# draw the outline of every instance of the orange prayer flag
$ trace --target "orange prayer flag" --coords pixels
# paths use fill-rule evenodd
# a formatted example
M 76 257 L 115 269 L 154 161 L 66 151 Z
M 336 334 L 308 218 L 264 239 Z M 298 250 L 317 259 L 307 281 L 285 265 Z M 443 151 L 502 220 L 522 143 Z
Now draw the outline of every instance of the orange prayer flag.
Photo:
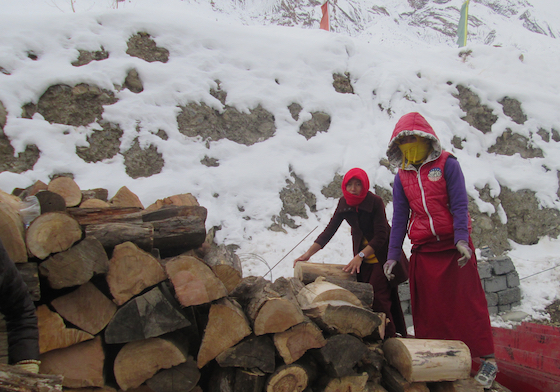
M 322 14 L 322 18 L 320 22 L 320 29 L 327 30 L 325 31 L 330 31 L 329 21 L 328 8 L 328 1 L 327 1 L 321 6 Z

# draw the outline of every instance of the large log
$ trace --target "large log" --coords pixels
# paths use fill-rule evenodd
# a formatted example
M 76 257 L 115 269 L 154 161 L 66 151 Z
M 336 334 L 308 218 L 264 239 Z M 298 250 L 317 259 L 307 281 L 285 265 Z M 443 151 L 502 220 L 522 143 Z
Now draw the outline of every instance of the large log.
M 72 216 L 83 226 L 95 224 L 116 223 L 116 222 L 123 223 L 142 223 L 142 210 L 137 207 L 123 207 L 89 208 L 83 208 L 78 208 L 68 209 L 68 213 Z
M 37 374 L 26 371 L 16 366 L 0 364 L 0 391 L 5 392 L 58 392 L 62 391 L 62 376 L 58 375 Z
M 170 280 L 174 287 L 176 296 L 181 305 L 185 307 L 207 303 L 224 297 L 228 294 L 227 290 L 223 284 L 207 265 L 201 260 L 193 256 L 181 255 L 165 260 L 165 269 Z
M 409 382 L 453 381 L 469 377 L 472 364 L 469 348 L 462 341 L 446 340 L 419 339 L 389 338 L 384 344 L 383 349 L 388 362 L 399 371 L 402 376 Z
M 322 387 L 321 391 L 326 392 L 362 392 L 366 390 L 366 386 L 368 378 L 367 374 L 361 374 L 357 375 L 351 375 L 343 377 L 335 378 L 324 378 L 320 383 Z
M 161 338 L 149 338 L 149 339 L 127 343 L 123 346 L 115 358 L 114 367 L 114 374 L 117 382 L 121 389 L 125 391 L 131 388 L 136 388 L 156 374 L 159 370 L 171 368 L 187 361 L 187 352 L 184 346 L 175 341 Z
M 113 223 L 93 224 L 87 225 L 85 231 L 87 237 L 95 237 L 100 241 L 108 252 L 112 251 L 116 246 L 125 242 L 132 242 L 142 249 L 148 252 L 152 250 L 154 242 L 154 228 L 152 224 L 148 223 L 139 224 L 118 222 Z
M 155 287 L 146 293 L 133 299 L 120 308 L 118 310 L 108 324 L 104 334 L 106 342 L 110 344 L 121 343 L 125 343 L 137 340 L 143 340 L 152 337 L 156 337 L 192 325 L 185 316 L 179 311 L 178 306 L 173 298 L 167 298 L 162 292 L 159 287 Z
M 82 231 L 80 226 L 76 220 L 66 213 L 62 212 L 51 212 L 41 215 L 34 220 L 27 229 L 26 240 L 28 251 L 33 255 L 40 259 L 44 259 L 53 253 L 57 253 L 68 249 L 76 242 L 82 238 Z
M 27 261 L 27 249 L 24 238 L 25 238 L 23 222 L 17 210 L 11 202 L 5 202 L 0 200 L 0 239 L 10 257 L 14 263 L 23 263 Z
M 109 261 L 106 253 L 101 243 L 95 237 L 88 237 L 77 243 L 67 250 L 53 255 L 39 265 L 39 271 L 42 276 L 46 277 L 51 287 L 57 289 L 76 286 L 86 283 L 95 275 L 107 273 L 109 269 Z
M 206 236 L 205 221 L 199 217 L 194 216 L 182 216 L 172 217 L 164 220 L 150 221 L 154 228 L 154 237 L 153 246 L 159 249 L 163 256 L 174 256 L 182 253 L 188 250 L 198 248 L 204 243 Z
M 353 334 L 359 337 L 364 338 L 373 334 L 382 335 L 380 338 L 384 338 L 384 329 L 385 315 L 382 313 L 377 313 L 365 308 L 342 301 L 323 301 L 302 308 L 304 314 L 312 320 L 322 329 L 330 333 Z
M 321 348 L 327 344 L 327 340 L 323 337 L 322 332 L 314 323 L 309 320 L 305 320 L 305 321 L 292 327 L 286 331 L 274 334 L 274 343 L 278 352 L 282 357 L 287 365 L 299 360 L 308 350 L 315 348 Z
M 73 328 L 67 328 L 61 316 L 55 312 L 51 312 L 46 305 L 40 305 L 37 309 L 36 313 L 37 313 L 39 333 L 39 347 L 40 353 L 45 353 L 57 349 L 68 347 L 87 340 L 93 339 L 94 336 L 83 331 Z
M 76 182 L 70 177 L 61 176 L 53 179 L 49 182 L 47 189 L 49 191 L 60 195 L 65 200 L 66 207 L 72 207 L 76 206 L 80 203 L 82 198 L 82 194 L 80 189 Z
M 335 284 L 326 281 L 324 277 L 318 277 L 315 281 L 306 285 L 297 295 L 297 300 L 302 307 L 306 307 L 320 302 L 329 301 L 343 301 L 351 304 L 355 306 L 362 307 L 362 302 L 353 293 Z
M 116 304 L 121 305 L 150 286 L 153 286 L 166 279 L 166 275 L 164 270 L 160 263 L 150 254 L 144 251 L 134 244 L 130 242 L 126 242 L 116 246 L 113 252 L 113 256 L 109 261 L 109 268 L 106 279 Z
M 15 264 L 28 288 L 28 291 L 33 301 L 39 301 L 41 298 L 41 292 L 39 275 L 37 263 L 33 262 L 28 262 L 24 263 L 19 263 Z
M 236 286 L 242 281 L 242 266 L 239 258 L 232 249 L 224 245 L 220 245 L 211 248 L 204 258 L 205 263 L 210 266 L 211 269 L 222 282 L 228 291 L 230 294 Z
M 167 205 L 169 206 L 164 206 L 156 210 L 144 211 L 142 215 L 142 220 L 145 222 L 151 222 L 156 221 L 165 220 L 176 217 L 194 217 L 204 222 L 207 217 L 207 208 L 196 205 L 188 206 Z
M 343 271 L 344 264 L 327 264 L 304 262 L 299 261 L 294 268 L 294 276 L 300 280 L 305 284 L 308 284 L 315 281 L 318 277 L 322 276 L 326 278 L 332 278 L 344 280 L 356 281 L 356 274 L 352 274 L 348 272 Z
M 253 326 L 253 331 L 257 336 L 269 333 L 274 333 L 286 331 L 289 328 L 304 321 L 305 319 L 300 307 L 293 299 L 288 296 L 283 296 L 273 289 L 272 283 L 261 277 L 251 276 L 243 279 L 231 294 L 231 296 L 237 299 L 242 305 Z
M 299 392 L 304 391 L 310 384 L 312 380 L 316 377 L 308 368 L 299 363 L 295 363 L 287 365 L 282 365 L 277 368 L 274 373 L 270 375 L 266 382 L 265 387 L 266 392 L 288 391 Z
M 227 298 L 222 298 L 210 307 L 208 319 L 201 345 L 198 353 L 197 362 L 198 367 L 201 368 L 224 351 L 240 342 L 242 339 L 251 334 L 251 329 L 248 321 L 239 304 Z
M 272 373 L 275 368 L 275 348 L 273 343 L 269 336 L 265 335 L 259 336 L 251 335 L 232 347 L 225 350 L 216 357 L 217 363 L 222 367 L 236 367 L 250 369 L 258 369 L 265 373 Z
M 101 387 L 105 385 L 104 373 L 105 355 L 103 350 L 101 338 L 97 335 L 94 339 L 57 350 L 50 351 L 40 356 L 41 363 L 40 368 L 40 372 L 50 374 L 59 375 L 63 376 L 62 386 L 71 388 L 94 387 Z
M 154 392 L 191 392 L 197 384 L 200 378 L 200 372 L 194 360 L 191 356 L 187 356 L 186 361 L 178 365 L 172 367 L 168 369 L 164 369 L 158 372 L 152 377 L 146 381 L 147 386 Z
M 64 295 L 53 300 L 51 304 L 60 315 L 77 327 L 93 335 L 97 334 L 104 328 L 105 328 L 117 310 L 117 306 L 108 298 L 91 282 L 86 282 L 71 293 Z
M 360 301 L 363 307 L 368 308 L 372 308 L 374 299 L 374 294 L 373 287 L 370 283 L 361 282 L 350 280 L 345 280 L 328 277 L 324 279 L 326 281 L 339 286 L 349 291 L 355 295 Z
M 265 384 L 266 378 L 264 374 L 260 372 L 247 370 L 243 369 L 236 369 L 235 375 L 235 379 L 234 392 L 262 392 Z

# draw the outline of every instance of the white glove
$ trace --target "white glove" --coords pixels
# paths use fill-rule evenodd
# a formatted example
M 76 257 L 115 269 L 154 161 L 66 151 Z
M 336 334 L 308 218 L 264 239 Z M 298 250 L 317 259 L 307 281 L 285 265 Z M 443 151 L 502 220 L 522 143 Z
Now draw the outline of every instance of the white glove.
M 16 367 L 23 370 L 33 373 L 38 374 L 39 372 L 39 367 L 40 361 L 34 360 L 24 360 L 15 364 Z
M 395 276 L 395 275 L 391 273 L 397 262 L 396 260 L 387 260 L 383 267 L 383 270 L 386 277 L 389 281 L 393 279 Z
M 458 259 L 458 264 L 461 268 L 465 266 L 470 259 L 472 255 L 472 252 L 468 244 L 465 240 L 459 240 L 456 245 L 456 247 L 459 252 L 462 256 L 462 257 Z

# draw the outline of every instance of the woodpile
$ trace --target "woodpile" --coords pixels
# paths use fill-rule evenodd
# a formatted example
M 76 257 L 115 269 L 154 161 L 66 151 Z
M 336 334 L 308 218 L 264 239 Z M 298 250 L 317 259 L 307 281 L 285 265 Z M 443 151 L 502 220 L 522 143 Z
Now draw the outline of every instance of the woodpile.
M 22 238 L 10 251 L 22 271 L 22 265 L 35 265 L 35 278 L 26 278 L 30 291 L 34 290 L 40 329 L 41 374 L 63 377 L 62 386 L 69 391 L 197 392 L 356 391 L 480 391 L 469 377 L 471 360 L 468 348 L 462 342 L 385 338 L 385 314 L 372 312 L 373 291 L 370 285 L 356 282 L 353 275 L 345 274 L 336 266 L 298 263 L 294 278 L 280 278 L 273 282 L 260 277 L 243 277 L 240 261 L 231 248 L 213 244 L 212 232 L 205 229 L 206 211 L 191 195 L 175 195 L 144 208 L 137 197 L 124 186 L 110 201 L 106 190 L 80 190 L 72 179 L 66 177 L 48 185 L 38 183 L 27 189 L 14 191 L 14 195 L 0 194 L 0 214 L 9 218 L 0 229 L 0 239 Z M 40 206 L 40 214 L 25 227 L 22 219 L 16 219 L 21 201 L 34 195 Z M 25 257 L 20 256 L 23 243 Z

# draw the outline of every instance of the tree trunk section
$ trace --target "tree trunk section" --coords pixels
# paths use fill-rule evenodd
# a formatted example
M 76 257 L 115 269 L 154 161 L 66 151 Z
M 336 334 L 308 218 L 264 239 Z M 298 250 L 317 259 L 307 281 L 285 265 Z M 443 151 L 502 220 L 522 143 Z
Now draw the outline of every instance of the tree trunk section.
M 109 254 L 116 246 L 125 242 L 131 242 L 135 244 L 140 248 L 148 252 L 152 250 L 154 242 L 154 228 L 152 224 L 148 223 L 139 224 L 127 223 L 116 223 L 92 224 L 85 227 L 86 237 L 94 237 L 100 241 Z
M 33 196 L 37 194 L 37 193 L 41 191 L 45 191 L 48 189 L 48 185 L 43 182 L 39 180 L 35 182 L 35 183 L 28 187 L 24 189 L 18 194 L 17 195 L 14 189 L 14 195 L 18 196 L 22 201 L 24 199 L 28 196 Z
M 143 222 L 150 222 L 164 220 L 177 217 L 195 217 L 201 220 L 201 221 L 205 221 L 207 217 L 207 210 L 205 207 L 197 206 L 180 206 L 171 205 L 167 206 L 164 206 L 159 209 L 151 211 L 144 211 L 142 215 Z
M 58 289 L 80 285 L 89 281 L 94 275 L 107 273 L 109 269 L 109 261 L 106 253 L 102 245 L 97 239 L 91 237 L 84 239 L 65 251 L 53 255 L 39 265 L 39 271 L 41 275 L 47 278 L 50 286 L 54 289 Z
M 234 392 L 262 392 L 263 390 L 266 379 L 265 375 L 262 373 L 241 369 L 236 369 L 235 375 L 235 379 Z
M 222 282 L 230 294 L 236 286 L 242 281 L 242 268 L 240 260 L 233 250 L 221 244 L 220 246 L 211 248 L 204 258 L 205 263 L 210 266 L 210 267 L 216 275 Z
M 382 313 L 376 313 L 368 309 L 345 302 L 341 301 L 330 301 L 326 302 L 321 302 L 302 308 L 304 314 L 312 320 L 322 329 L 330 333 L 349 334 L 353 334 L 361 338 L 372 335 L 380 326 L 384 324 L 385 317 L 380 317 Z
M 39 275 L 37 263 L 33 262 L 28 262 L 24 263 L 19 263 L 15 264 L 28 288 L 28 291 L 33 301 L 39 301 L 41 298 L 41 292 Z
M 142 210 L 136 207 L 119 207 L 97 208 L 83 208 L 73 208 L 66 211 L 75 218 L 82 226 L 111 223 L 142 223 Z
M 374 293 L 372 284 L 367 283 L 348 280 L 344 280 L 332 278 L 325 278 L 326 282 L 332 283 L 341 287 L 353 293 L 360 301 L 363 307 L 370 309 L 372 308 L 374 299 Z
M 82 190 L 82 202 L 93 199 L 100 200 L 106 202 L 107 202 L 108 198 L 108 190 L 104 188 L 93 188 L 95 189 Z
M 190 192 L 185 194 L 181 194 L 175 195 L 158 200 L 154 203 L 146 208 L 146 211 L 152 211 L 168 206 L 172 205 L 181 206 L 200 206 L 197 200 Z
M 297 262 L 294 271 L 294 276 L 300 280 L 305 284 L 308 284 L 315 281 L 320 276 L 337 279 L 344 280 L 356 281 L 356 274 L 351 274 L 342 270 L 345 265 L 343 264 L 325 264 L 305 262 Z
M 41 215 L 32 221 L 27 231 L 26 237 L 26 241 L 29 252 L 33 255 L 42 260 L 51 254 L 61 252 L 67 250 L 76 242 L 82 238 L 82 231 L 78 222 L 69 215 L 63 212 L 50 212 Z
M 325 346 L 327 342 L 323 336 L 321 330 L 314 323 L 309 320 L 303 322 L 292 327 L 286 331 L 274 334 L 274 343 L 279 353 L 286 364 L 290 364 L 301 358 L 308 350 Z
M 329 377 L 338 378 L 357 374 L 354 369 L 368 351 L 367 346 L 359 339 L 349 334 L 333 335 L 327 339 L 327 344 L 320 349 L 314 352 L 314 355 L 322 366 Z
M 179 347 L 172 341 L 160 338 L 150 338 L 145 340 L 128 343 L 124 345 L 115 358 L 114 369 L 114 373 L 117 382 L 121 389 L 125 391 L 131 388 L 135 388 L 154 376 L 159 370 L 171 368 L 187 361 L 187 355 L 184 347 Z
M 198 248 L 204 243 L 206 237 L 205 220 L 193 215 L 194 216 L 181 216 L 150 222 L 154 228 L 154 237 L 153 246 L 159 249 L 162 254 L 167 257 L 178 255 L 188 250 Z
M 180 364 L 167 369 L 162 370 L 146 381 L 147 386 L 151 388 L 154 392 L 191 392 L 197 384 L 200 378 L 200 372 L 194 360 L 191 356 L 187 356 L 186 362 Z
M 103 387 L 105 383 L 103 370 L 105 361 L 101 338 L 98 335 L 95 339 L 83 342 L 63 349 L 51 351 L 41 355 L 40 373 L 59 375 L 63 376 L 62 386 L 71 388 L 94 387 Z
M 171 298 L 172 304 L 159 288 L 160 287 L 156 287 L 146 293 L 133 299 L 120 308 L 118 310 L 108 324 L 104 334 L 106 342 L 110 344 L 121 343 L 125 343 L 137 340 L 143 340 L 152 337 L 156 337 L 192 325 L 175 305 L 176 301 Z
M 323 392 L 360 392 L 365 391 L 366 385 L 368 378 L 367 374 L 363 374 L 359 375 L 355 375 L 336 378 L 327 379 L 323 380 L 324 386 Z
M 73 179 L 69 177 L 62 176 L 53 179 L 49 183 L 47 189 L 49 191 L 58 194 L 63 197 L 66 207 L 74 207 L 80 204 L 82 198 L 82 194 L 80 188 Z
M 383 349 L 388 362 L 399 371 L 402 376 L 410 382 L 456 381 L 454 380 L 469 378 L 472 363 L 469 349 L 463 342 L 450 340 L 414 339 L 390 338 L 384 344 Z
M 323 277 L 319 277 L 316 281 L 308 284 L 298 293 L 297 300 L 302 307 L 306 307 L 320 302 L 329 301 L 343 301 L 358 307 L 362 307 L 362 302 L 351 292 L 335 284 L 326 281 Z
M 111 206 L 108 202 L 97 199 L 90 199 L 83 201 L 79 206 L 80 209 L 87 209 L 96 208 L 94 209 L 103 208 L 111 208 Z
M 236 367 L 250 369 L 258 369 L 265 373 L 272 373 L 275 368 L 275 348 L 273 343 L 269 336 L 264 335 L 260 336 L 251 335 L 236 345 L 220 353 L 216 358 L 217 363 L 222 367 Z
M 120 306 L 133 297 L 149 287 L 157 284 L 167 278 L 164 270 L 160 263 L 150 254 L 144 251 L 134 244 L 130 242 L 125 242 L 115 247 L 112 257 L 109 262 L 109 269 L 106 278 L 115 303 Z
M 23 263 L 28 261 L 27 249 L 24 238 L 25 238 L 23 223 L 22 219 L 17 210 L 12 205 L 0 201 L 0 239 L 12 261 L 15 263 Z
M 290 391 L 297 392 L 304 391 L 310 383 L 310 381 L 313 377 L 309 374 L 306 368 L 299 364 L 291 364 L 279 366 L 271 376 L 266 380 L 266 392 Z
M 251 334 L 251 329 L 248 321 L 239 304 L 229 299 L 225 298 L 218 301 L 210 307 L 208 320 L 198 354 L 197 363 L 198 367 L 201 368 L 224 351 L 234 346 L 247 336 Z
M 37 309 L 36 313 L 37 313 L 39 332 L 39 349 L 41 354 L 57 349 L 68 347 L 87 340 L 93 339 L 94 336 L 83 331 L 73 328 L 67 328 L 62 318 L 58 313 L 50 311 L 46 305 L 40 305 Z
M 5 392 L 34 392 L 38 391 L 45 392 L 60 392 L 62 389 L 62 376 L 58 375 L 36 374 L 28 372 L 16 366 L 0 364 L 0 391 Z
M 218 278 L 206 264 L 201 260 L 192 256 L 180 255 L 165 261 L 165 269 L 170 280 L 175 290 L 175 295 L 183 307 L 204 304 L 225 297 L 228 293 L 226 288 Z

